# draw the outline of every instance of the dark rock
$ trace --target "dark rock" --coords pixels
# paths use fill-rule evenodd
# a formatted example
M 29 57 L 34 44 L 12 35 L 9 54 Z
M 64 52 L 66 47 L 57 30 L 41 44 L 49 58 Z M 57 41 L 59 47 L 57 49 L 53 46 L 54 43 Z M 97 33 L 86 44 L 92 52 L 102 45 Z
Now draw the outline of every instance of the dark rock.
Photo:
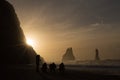
M 68 48 L 66 51 L 66 52 L 63 56 L 62 61 L 65 62 L 70 61 L 74 61 L 75 59 L 75 57 L 74 57 L 72 48 Z
M 27 45 L 26 43 L 26 39 L 22 30 L 20 26 L 20 23 L 18 18 L 12 5 L 5 0 L 0 0 L 0 64 L 31 64 L 35 63 L 36 52 L 34 51 L 32 47 Z

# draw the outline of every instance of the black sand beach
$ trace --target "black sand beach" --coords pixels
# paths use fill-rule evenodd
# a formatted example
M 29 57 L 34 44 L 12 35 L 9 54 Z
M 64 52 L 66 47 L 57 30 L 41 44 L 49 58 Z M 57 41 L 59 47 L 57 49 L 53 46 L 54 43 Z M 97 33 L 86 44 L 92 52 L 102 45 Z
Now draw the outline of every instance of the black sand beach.
M 61 73 L 57 71 L 53 73 L 49 72 L 48 73 L 44 73 L 40 71 L 41 72 L 36 72 L 35 66 L 22 66 L 24 65 L 20 66 L 21 65 L 17 66 L 7 66 L 1 67 L 1 73 L 0 71 L 1 75 L 1 79 L 8 80 L 120 80 L 120 76 L 116 75 L 110 75 L 110 74 L 108 75 L 104 73 L 85 71 L 81 70 L 83 71 L 79 71 L 70 69 L 65 69 L 67 70 L 63 73 Z

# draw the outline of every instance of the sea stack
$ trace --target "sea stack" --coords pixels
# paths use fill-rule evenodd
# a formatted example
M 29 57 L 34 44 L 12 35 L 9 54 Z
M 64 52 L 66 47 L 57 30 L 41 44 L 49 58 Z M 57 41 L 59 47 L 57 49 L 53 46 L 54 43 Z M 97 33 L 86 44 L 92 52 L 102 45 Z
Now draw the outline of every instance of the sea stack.
M 5 0 L 0 0 L 0 64 L 34 64 L 35 62 L 36 53 L 30 45 L 29 47 L 26 43 L 26 39 L 24 35 L 23 30 L 21 29 L 19 20 L 12 5 L 8 2 Z
M 63 56 L 62 61 L 65 62 L 74 61 L 75 60 L 75 56 L 74 58 L 72 47 L 71 47 L 67 49 L 65 54 Z
M 99 54 L 99 50 L 97 49 L 95 49 L 95 61 L 99 61 L 100 59 Z

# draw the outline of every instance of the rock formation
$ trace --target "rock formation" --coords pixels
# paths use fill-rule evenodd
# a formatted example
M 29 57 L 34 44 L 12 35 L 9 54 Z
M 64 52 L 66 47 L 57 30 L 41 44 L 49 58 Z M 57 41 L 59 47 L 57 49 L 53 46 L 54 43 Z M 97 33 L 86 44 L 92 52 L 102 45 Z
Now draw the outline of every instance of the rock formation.
M 36 52 L 34 51 L 32 47 L 27 45 L 26 43 L 26 39 L 22 30 L 20 26 L 20 23 L 13 7 L 10 3 L 5 0 L 0 0 L 0 64 L 31 64 L 35 63 Z
M 100 59 L 99 54 L 99 50 L 97 49 L 95 49 L 95 61 L 99 61 Z
M 65 62 L 70 61 L 74 61 L 75 59 L 75 57 L 74 57 L 72 48 L 68 48 L 66 51 L 66 52 L 63 56 L 62 61 Z

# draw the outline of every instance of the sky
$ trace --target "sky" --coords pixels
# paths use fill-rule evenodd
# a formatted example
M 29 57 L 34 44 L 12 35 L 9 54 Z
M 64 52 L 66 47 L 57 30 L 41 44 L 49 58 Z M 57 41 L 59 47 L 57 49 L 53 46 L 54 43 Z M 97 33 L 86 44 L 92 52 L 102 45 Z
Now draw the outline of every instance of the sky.
M 65 52 L 67 48 L 72 47 L 76 60 L 94 60 L 95 54 L 95 48 L 98 48 L 100 53 L 100 58 L 103 59 L 120 59 L 120 0 L 8 0 L 14 7 L 21 23 L 21 26 L 25 34 L 26 38 L 31 38 L 34 42 L 34 43 L 33 47 L 37 53 L 41 55 L 46 61 L 51 62 L 55 61 L 57 62 L 61 61 L 62 57 Z

